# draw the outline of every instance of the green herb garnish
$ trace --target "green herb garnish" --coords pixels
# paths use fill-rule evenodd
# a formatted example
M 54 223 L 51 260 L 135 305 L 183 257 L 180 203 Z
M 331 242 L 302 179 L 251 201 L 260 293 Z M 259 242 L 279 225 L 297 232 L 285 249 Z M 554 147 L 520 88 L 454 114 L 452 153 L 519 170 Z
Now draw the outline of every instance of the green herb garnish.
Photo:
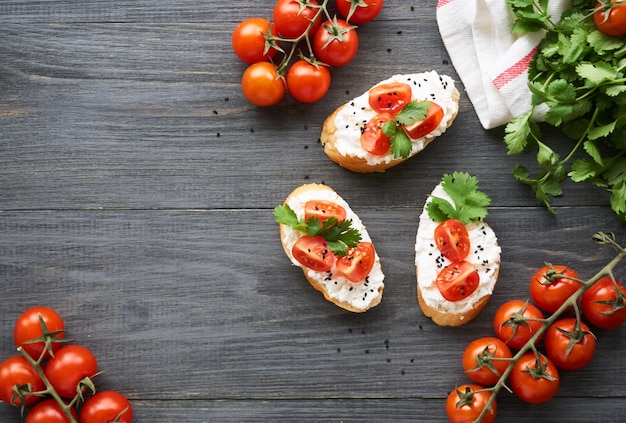
M 302 218 L 298 218 L 295 212 L 287 205 L 281 205 L 274 208 L 275 221 L 312 236 L 321 236 L 327 241 L 329 249 L 338 256 L 346 256 L 348 248 L 355 247 L 361 240 L 361 235 L 359 231 L 351 227 L 352 220 L 339 220 L 334 217 L 330 217 L 322 222 L 317 218 L 313 217 L 309 217 L 306 221 Z
M 568 177 L 575 182 L 587 181 L 610 192 L 610 205 L 622 223 L 626 222 L 626 37 L 609 37 L 597 30 L 592 18 L 596 0 L 573 0 L 571 9 L 564 12 L 558 25 L 553 22 L 547 11 L 548 0 L 507 0 L 516 16 L 513 33 L 527 33 L 543 29 L 547 32 L 529 68 L 529 88 L 532 94 L 531 111 L 516 117 L 506 125 L 504 140 L 509 156 L 537 149 L 537 175 L 533 176 L 527 168 L 520 164 L 512 171 L 517 180 L 533 187 L 537 198 L 554 214 L 549 198 L 562 195 L 562 182 Z M 567 155 L 562 159 L 542 138 L 540 126 L 532 121 L 533 113 L 541 103 L 549 107 L 545 119 L 547 124 L 560 128 L 565 135 L 575 141 Z
M 441 184 L 446 193 L 450 196 L 454 204 L 443 198 L 432 196 L 430 201 L 426 206 L 429 216 L 434 220 L 438 222 L 442 222 L 448 219 L 455 219 L 460 220 L 464 224 L 484 218 L 488 214 L 487 209 L 491 202 L 490 198 L 483 192 L 478 189 L 478 181 L 476 177 L 464 172 L 453 172 L 453 175 L 447 174 L 443 175 Z
M 406 158 L 410 155 L 412 147 L 411 141 L 402 128 L 402 125 L 410 125 L 417 121 L 424 120 L 431 104 L 427 101 L 420 101 L 414 100 L 404 106 L 398 114 L 394 116 L 394 120 L 387 121 L 383 126 L 382 131 L 385 136 L 390 137 L 391 149 L 394 158 Z

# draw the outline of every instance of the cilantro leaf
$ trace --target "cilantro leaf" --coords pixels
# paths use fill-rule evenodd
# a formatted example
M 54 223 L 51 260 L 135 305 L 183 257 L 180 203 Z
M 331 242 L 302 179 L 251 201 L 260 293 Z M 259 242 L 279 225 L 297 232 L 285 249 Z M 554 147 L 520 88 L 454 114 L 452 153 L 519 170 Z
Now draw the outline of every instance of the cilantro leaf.
M 425 118 L 427 114 L 430 103 L 426 101 L 421 102 L 414 100 L 404 106 L 400 112 L 394 116 L 394 120 L 386 121 L 382 128 L 383 134 L 390 138 L 391 150 L 394 158 L 406 158 L 410 155 L 412 148 L 411 140 L 402 129 L 402 125 L 410 125 Z
M 452 203 L 445 199 L 438 197 L 432 196 L 430 201 L 426 207 L 430 217 L 434 220 L 440 222 L 452 218 L 457 219 L 466 224 L 472 221 L 480 220 L 487 215 L 487 208 L 490 204 L 491 200 L 486 194 L 478 189 L 478 182 L 477 178 L 465 172 L 453 172 L 453 174 L 445 174 L 442 179 L 441 185 L 444 190 L 452 199 Z

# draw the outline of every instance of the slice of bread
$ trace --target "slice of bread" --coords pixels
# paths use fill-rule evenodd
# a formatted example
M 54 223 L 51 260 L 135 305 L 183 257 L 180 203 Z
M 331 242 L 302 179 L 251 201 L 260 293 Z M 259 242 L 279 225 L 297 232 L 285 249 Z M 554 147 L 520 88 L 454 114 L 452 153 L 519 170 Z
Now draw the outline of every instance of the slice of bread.
M 324 295 L 325 299 L 346 310 L 359 313 L 364 312 L 379 304 L 382 298 L 384 286 L 384 276 L 378 254 L 375 254 L 375 262 L 370 274 L 362 281 L 352 282 L 340 275 L 334 266 L 329 272 L 318 272 L 301 265 L 294 257 L 292 253 L 293 245 L 304 233 L 280 223 L 279 227 L 281 244 L 286 254 L 293 264 L 301 268 L 306 278 L 313 287 Z M 304 217 L 304 204 L 310 200 L 325 200 L 337 203 L 346 210 L 346 220 L 352 220 L 352 227 L 358 230 L 361 234 L 361 241 L 372 242 L 368 232 L 358 216 L 353 212 L 346 201 L 342 198 L 330 187 L 320 184 L 306 184 L 297 188 L 289 194 L 284 203 L 294 210 L 299 219 Z
M 326 154 L 332 161 L 345 168 L 355 172 L 382 172 L 405 161 L 418 153 L 439 136 L 451 125 L 458 113 L 460 93 L 454 86 L 454 81 L 449 77 L 433 71 L 414 74 L 396 75 L 375 85 L 376 86 L 396 82 L 408 83 L 412 89 L 412 99 L 420 101 L 427 100 L 435 102 L 443 108 L 444 112 L 443 119 L 437 128 L 426 136 L 415 140 L 411 140 L 412 148 L 407 158 L 395 158 L 391 152 L 382 155 L 373 155 L 362 148 L 360 144 L 360 137 L 366 123 L 377 114 L 369 105 L 368 98 L 369 90 L 336 109 L 324 122 L 320 139 Z

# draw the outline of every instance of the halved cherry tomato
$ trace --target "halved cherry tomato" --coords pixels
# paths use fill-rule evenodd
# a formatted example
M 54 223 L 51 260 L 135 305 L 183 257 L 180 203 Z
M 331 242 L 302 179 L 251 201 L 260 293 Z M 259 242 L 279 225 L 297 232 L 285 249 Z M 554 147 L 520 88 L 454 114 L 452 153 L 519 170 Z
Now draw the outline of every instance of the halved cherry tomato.
M 565 370 L 576 370 L 585 367 L 592 359 L 595 353 L 596 347 L 596 341 L 588 326 L 583 322 L 579 322 L 574 318 L 563 318 L 555 322 L 547 329 L 544 341 L 545 350 L 547 355 L 555 364 L 558 367 Z
M 85 378 L 90 378 L 96 375 L 98 369 L 98 365 L 94 354 L 88 349 L 82 346 L 71 344 L 63 347 L 56 352 L 54 356 L 50 358 L 45 368 L 44 372 L 46 376 L 59 395 L 64 398 L 73 398 L 78 392 L 80 382 Z
M 612 329 L 617 327 L 626 322 L 626 289 L 623 284 L 616 280 L 614 285 L 612 279 L 606 277 L 600 279 L 591 286 L 582 296 L 581 304 L 583 313 L 588 322 L 597 327 L 603 329 Z
M 336 258 L 335 254 L 330 250 L 326 241 L 322 236 L 314 236 L 304 235 L 298 239 L 292 248 L 292 254 L 297 261 L 304 266 L 313 270 L 322 272 L 330 270 L 333 266 L 335 264 Z
M 456 262 L 464 260 L 468 255 L 470 251 L 470 238 L 466 226 L 460 221 L 456 219 L 448 219 L 437 226 L 434 233 L 435 242 L 441 254 L 452 262 Z
M 321 61 L 331 66 L 338 67 L 346 65 L 354 59 L 358 50 L 359 40 L 355 27 L 340 19 L 333 19 L 325 22 L 318 28 L 313 37 L 313 47 L 316 57 Z
M 519 349 L 529 341 L 543 325 L 543 313 L 536 307 L 526 301 L 518 300 L 510 300 L 499 307 L 494 317 L 494 330 L 498 338 L 505 342 L 511 348 Z
M 372 154 L 377 155 L 382 155 L 387 153 L 391 146 L 390 138 L 383 133 L 383 126 L 390 121 L 394 121 L 394 117 L 388 113 L 383 113 L 377 115 L 368 121 L 360 137 L 360 144 L 363 149 Z
M 441 106 L 436 103 L 429 101 L 427 101 L 430 105 L 428 109 L 426 117 L 422 120 L 407 125 L 403 125 L 403 128 L 406 134 L 412 139 L 418 139 L 427 135 L 437 128 L 443 119 L 444 115 L 444 112 Z
M 331 75 L 328 66 L 312 64 L 302 59 L 295 62 L 289 69 L 286 76 L 286 81 L 288 90 L 293 97 L 297 100 L 304 103 L 313 103 L 323 98 L 330 88 L 331 80 Z
M 610 9 L 599 10 L 593 14 L 594 22 L 597 28 L 603 33 L 610 36 L 619 37 L 626 35 L 626 3 L 619 5 L 611 5 Z M 596 5 L 596 9 L 601 7 L 603 3 L 597 2 Z M 611 3 L 616 3 L 622 0 L 611 0 Z
M 512 353 L 506 344 L 500 339 L 493 337 L 483 337 L 473 341 L 465 348 L 462 358 L 462 363 L 465 374 L 475 382 L 485 386 L 492 386 L 496 384 L 501 376 L 506 370 L 512 357 Z
M 556 393 L 559 387 L 560 381 L 558 369 L 550 359 L 544 355 L 539 353 L 536 357 L 535 352 L 529 352 L 522 355 L 513 368 L 509 376 L 509 385 L 516 395 L 522 400 L 528 403 L 535 404 L 543 403 L 551 399 Z
M 277 53 L 276 49 L 272 47 L 266 50 L 266 40 L 265 36 L 269 33 L 276 37 L 277 33 L 276 26 L 266 19 L 260 18 L 249 18 L 239 23 L 233 32 L 231 41 L 233 49 L 236 55 L 243 61 L 250 64 L 263 61 L 267 61 Z
M 373 246 L 370 242 L 360 242 L 357 246 L 349 249 L 346 255 L 338 258 L 336 264 L 338 272 L 354 283 L 364 280 L 369 274 L 373 267 L 375 259 L 375 250 Z
M 463 299 L 470 295 L 477 289 L 479 282 L 479 274 L 473 265 L 466 261 L 462 261 L 449 264 L 440 271 L 436 279 L 436 285 L 444 298 L 449 301 L 458 301 Z
M 259 106 L 271 106 L 279 102 L 284 96 L 286 92 L 286 86 L 284 81 L 278 74 L 276 66 L 269 62 L 258 62 L 249 66 L 244 72 L 241 83 L 243 93 L 248 100 L 253 104 Z
M 411 102 L 412 96 L 412 90 L 409 84 L 396 82 L 372 87 L 369 91 L 368 96 L 368 101 L 371 108 L 376 112 L 380 114 L 385 113 L 397 114 L 409 103 Z
M 304 34 L 311 24 L 310 34 L 314 34 L 321 23 L 321 14 L 317 14 L 320 8 L 315 7 L 319 3 L 315 0 L 278 0 L 274 7 L 273 14 L 273 19 L 278 31 L 283 37 L 292 39 L 297 38 Z
M 37 402 L 41 397 L 33 395 L 31 393 L 43 391 L 45 389 L 45 385 L 38 373 L 25 357 L 20 355 L 9 357 L 0 363 L 0 400 L 8 404 L 19 406 L 24 404 L 28 405 Z M 18 392 L 14 392 L 14 386 L 17 386 Z
M 133 414 L 131 405 L 127 398 L 119 392 L 113 391 L 100 391 L 87 399 L 81 408 L 80 419 L 81 423 L 108 423 L 112 422 L 127 423 L 131 423 Z
M 568 267 L 561 265 L 546 265 L 538 270 L 531 279 L 530 284 L 530 294 L 533 301 L 539 308 L 548 313 L 553 313 L 573 294 L 582 287 L 581 283 L 578 281 L 579 277 L 577 273 Z
M 16 347 L 20 347 L 36 361 L 44 354 L 44 358 L 49 356 L 49 350 L 55 351 L 59 349 L 62 345 L 59 340 L 63 340 L 64 336 L 64 322 L 60 315 L 54 310 L 48 307 L 40 306 L 35 306 L 26 310 L 18 317 L 14 326 L 14 340 Z M 50 343 L 48 349 L 46 349 L 46 342 Z M 46 334 L 42 333 L 44 327 Z M 36 340 L 39 342 L 30 342 Z
M 305 221 L 312 217 L 317 218 L 321 223 L 331 217 L 335 217 L 338 221 L 342 221 L 346 219 L 346 212 L 345 208 L 335 202 L 324 200 L 311 200 L 304 203 Z
M 482 386 L 475 384 L 465 384 L 459 386 L 448 395 L 446 402 L 446 413 L 451 423 L 467 423 L 475 421 L 485 408 L 493 392 L 486 391 Z M 483 423 L 492 423 L 495 419 L 497 411 L 497 402 L 494 400 L 491 405 L 491 409 L 488 410 L 481 421 Z
M 30 409 L 26 415 L 25 423 L 70 423 L 70 420 L 55 399 L 49 398 L 38 403 L 31 409 Z M 78 421 L 77 414 L 73 407 L 70 412 L 75 420 L 73 421 Z M 84 423 L 89 423 L 88 421 L 84 421 Z
M 369 22 L 376 18 L 380 12 L 384 4 L 384 0 L 337 0 L 336 3 L 338 9 L 341 14 L 348 21 L 354 23 L 361 24 Z

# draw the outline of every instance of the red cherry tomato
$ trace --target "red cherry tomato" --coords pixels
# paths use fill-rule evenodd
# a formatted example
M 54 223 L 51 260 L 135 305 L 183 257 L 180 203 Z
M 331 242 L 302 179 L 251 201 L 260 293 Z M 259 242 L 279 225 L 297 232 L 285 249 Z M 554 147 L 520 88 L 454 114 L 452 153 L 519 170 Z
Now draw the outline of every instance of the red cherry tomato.
M 565 370 L 575 370 L 585 367 L 592 359 L 595 353 L 596 347 L 596 341 L 588 326 L 583 322 L 579 322 L 574 318 L 565 318 L 558 320 L 547 329 L 544 341 L 545 350 L 547 355 L 555 364 L 558 367 Z
M 437 128 L 443 119 L 444 115 L 443 109 L 436 103 L 428 101 L 429 105 L 426 117 L 422 120 L 416 121 L 413 124 L 403 125 L 404 132 L 412 139 L 419 139 L 429 134 Z
M 113 391 L 101 391 L 88 398 L 83 405 L 80 414 L 80 423 L 108 423 L 112 422 L 127 423 L 131 423 L 133 414 L 131 405 L 127 398 L 119 392 Z
M 286 92 L 285 81 L 278 75 L 276 66 L 268 62 L 258 62 L 249 66 L 245 71 L 242 77 L 242 90 L 246 98 L 253 104 L 259 106 L 269 106 L 277 104 L 284 96 Z
M 469 423 L 475 421 L 486 407 L 492 393 L 484 390 L 482 386 L 475 384 L 466 384 L 459 386 L 448 395 L 446 402 L 446 413 L 451 423 Z M 495 419 L 497 411 L 497 402 L 494 400 L 491 405 L 491 409 L 487 411 L 484 417 L 481 421 L 483 423 L 492 423 Z
M 494 319 L 494 330 L 498 338 L 505 342 L 511 348 L 519 349 L 525 345 L 536 333 L 542 326 L 544 317 L 540 309 L 525 301 L 519 300 L 512 300 L 503 304 L 496 312 Z
M 383 127 L 387 122 L 396 120 L 390 113 L 383 113 L 375 116 L 367 122 L 360 137 L 360 144 L 363 149 L 368 152 L 375 155 L 382 155 L 387 153 L 391 147 L 390 137 L 386 136 L 383 131 Z
M 292 254 L 297 261 L 304 266 L 315 271 L 325 272 L 330 270 L 335 263 L 336 259 L 335 253 L 331 252 L 325 239 L 320 236 L 314 236 L 304 235 L 298 239 L 292 248 Z
M 55 399 L 49 398 L 38 403 L 31 409 L 30 409 L 26 415 L 25 423 L 70 423 L 71 420 L 69 419 Z M 77 421 L 77 414 L 75 410 L 71 409 L 71 413 L 75 421 Z M 83 423 L 89 423 L 88 421 Z
M 473 341 L 465 348 L 462 358 L 462 363 L 465 374 L 473 381 L 484 386 L 492 386 L 496 384 L 501 376 L 506 370 L 510 362 L 509 359 L 512 358 L 512 353 L 506 344 L 498 338 L 492 337 L 483 337 Z
M 470 238 L 466 226 L 460 221 L 456 219 L 448 219 L 437 226 L 434 233 L 435 242 L 441 254 L 452 262 L 456 262 L 464 260 L 468 255 L 470 251 Z
M 338 221 L 342 221 L 346 219 L 346 212 L 345 208 L 335 202 L 324 200 L 311 200 L 306 202 L 304 206 L 305 216 L 305 221 L 308 221 L 311 217 L 316 218 L 321 222 L 333 217 Z
M 593 18 L 596 27 L 603 33 L 609 36 L 620 37 L 626 35 L 626 2 L 625 4 L 613 5 L 608 9 L 600 10 L 594 13 Z M 599 2 L 596 3 L 596 8 L 599 8 L 603 5 Z M 621 0 L 611 0 L 611 3 L 617 3 Z
M 375 250 L 373 246 L 370 242 L 361 242 L 355 247 L 350 248 L 345 256 L 338 257 L 336 264 L 337 269 L 339 273 L 351 281 L 356 282 L 362 281 L 368 276 L 372 269 L 375 261 Z
M 277 53 L 276 49 L 272 47 L 268 47 L 265 36 L 270 33 L 274 36 L 277 36 L 277 31 L 275 25 L 266 19 L 260 18 L 250 18 L 239 23 L 233 32 L 231 41 L 233 50 L 238 57 L 243 61 L 250 64 L 263 61 L 267 61 Z
M 46 376 L 59 395 L 64 398 L 73 398 L 78 392 L 78 384 L 85 378 L 90 378 L 96 375 L 98 368 L 96 358 L 90 350 L 80 345 L 67 345 L 58 350 L 53 357 L 49 359 L 44 371 Z
M 470 263 L 466 261 L 462 261 L 449 264 L 440 271 L 436 279 L 436 285 L 444 298 L 449 301 L 458 301 L 464 299 L 475 291 L 479 283 L 479 275 L 474 266 Z
M 29 405 L 38 401 L 41 397 L 30 394 L 45 390 L 45 385 L 41 378 L 24 356 L 12 356 L 0 363 L 0 400 L 8 404 L 19 406 L 24 404 Z M 14 393 L 14 386 L 17 385 L 19 393 Z
M 330 66 L 337 67 L 344 66 L 353 60 L 358 50 L 358 36 L 355 27 L 340 19 L 335 19 L 326 21 L 318 28 L 313 37 L 313 48 L 317 58 Z
M 412 90 L 409 84 L 397 82 L 379 85 L 371 88 L 368 93 L 368 102 L 371 108 L 376 112 L 380 114 L 387 113 L 396 114 L 400 112 L 405 106 L 411 102 L 412 98 Z
M 50 308 L 41 306 L 26 309 L 17 319 L 14 328 L 14 340 L 16 347 L 20 347 L 35 360 L 38 360 L 44 353 L 44 357 L 49 357 L 49 352 L 46 348 L 45 338 L 49 339 L 50 347 L 54 352 L 61 347 L 61 342 L 53 342 L 54 339 L 64 339 L 64 322 L 60 315 L 54 310 Z M 42 325 L 43 320 L 43 325 L 46 329 L 46 337 L 43 336 Z M 39 338 L 42 341 L 33 343 L 28 342 Z
M 514 366 L 509 376 L 509 385 L 515 394 L 522 400 L 528 403 L 535 404 L 544 403 L 551 399 L 557 392 L 560 384 L 559 372 L 553 362 L 543 354 L 536 356 L 534 352 L 528 352 L 522 356 Z
M 318 14 L 321 8 L 313 7 L 318 5 L 317 0 L 306 0 L 298 2 L 297 0 L 278 0 L 274 7 L 273 14 L 273 20 L 279 33 L 286 38 L 294 39 L 303 35 L 311 24 L 310 34 L 314 34 L 316 30 L 321 24 L 321 14 Z
M 531 279 L 530 284 L 530 294 L 533 301 L 539 308 L 548 313 L 553 313 L 573 294 L 583 286 L 578 281 L 579 277 L 577 273 L 568 267 L 560 265 L 546 265 L 538 270 Z
M 609 277 L 600 279 L 589 288 L 582 296 L 581 305 L 583 313 L 588 322 L 597 327 L 603 329 L 612 329 L 618 327 L 626 321 L 626 289 L 622 283 L 618 281 L 613 282 Z
M 358 24 L 361 24 L 369 22 L 376 18 L 379 14 L 384 4 L 384 0 L 337 0 L 336 4 L 338 9 L 341 14 L 347 21 Z
M 291 95 L 297 100 L 304 103 L 313 103 L 323 98 L 330 88 L 331 80 L 331 74 L 327 67 L 323 65 L 315 65 L 303 60 L 298 60 L 290 67 L 286 77 L 287 88 Z

